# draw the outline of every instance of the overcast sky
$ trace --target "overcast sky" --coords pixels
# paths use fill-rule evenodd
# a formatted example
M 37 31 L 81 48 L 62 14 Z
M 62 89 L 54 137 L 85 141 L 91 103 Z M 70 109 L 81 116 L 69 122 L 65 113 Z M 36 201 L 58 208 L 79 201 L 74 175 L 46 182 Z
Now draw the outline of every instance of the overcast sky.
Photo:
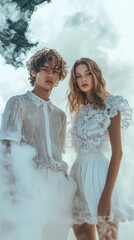
M 134 20 L 134 13 L 133 15 L 134 4 L 133 0 L 73 0 L 52 0 L 51 4 L 44 3 L 38 6 L 32 17 L 27 34 L 29 40 L 39 41 L 39 48 L 45 47 L 54 48 L 60 52 L 67 62 L 69 69 L 77 58 L 84 57 L 89 57 L 97 61 L 102 69 L 107 85 L 108 91 L 114 94 L 120 94 L 127 98 L 133 110 L 134 108 L 134 99 L 133 95 L 134 89 L 134 46 L 134 30 L 133 26 Z M 18 68 L 17 70 L 12 66 L 5 64 L 4 59 L 1 55 L 0 58 L 0 70 L 1 74 L 0 83 L 0 112 L 2 112 L 7 99 L 13 95 L 22 93 L 28 89 L 31 89 L 27 79 L 28 76 L 25 68 Z M 55 88 L 51 98 L 55 103 L 64 110 L 66 105 L 65 96 L 68 86 L 68 77 L 56 88 Z M 120 236 L 119 240 L 134 239 L 134 221 L 133 223 L 121 225 Z M 134 122 L 133 119 L 130 128 L 126 134 L 127 142 L 125 148 L 131 163 L 133 156 L 132 147 L 132 142 L 134 134 Z M 13 10 L 13 19 L 18 17 L 14 7 Z M 33 54 L 33 49 L 26 58 L 26 60 Z M 5 23 L 4 17 L 0 24 Z M 70 240 L 74 239 L 72 235 L 70 235 Z M 128 184 L 132 183 L 128 180 Z M 7 15 L 7 8 L 5 12 Z

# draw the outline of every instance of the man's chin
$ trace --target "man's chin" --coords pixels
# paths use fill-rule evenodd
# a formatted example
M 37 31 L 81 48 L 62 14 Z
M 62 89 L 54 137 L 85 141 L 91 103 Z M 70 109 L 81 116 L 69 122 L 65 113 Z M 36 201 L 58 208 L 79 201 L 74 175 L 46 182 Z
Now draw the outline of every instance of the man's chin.
M 45 92 L 51 92 L 53 88 L 53 86 L 51 87 L 47 87 L 43 88 Z

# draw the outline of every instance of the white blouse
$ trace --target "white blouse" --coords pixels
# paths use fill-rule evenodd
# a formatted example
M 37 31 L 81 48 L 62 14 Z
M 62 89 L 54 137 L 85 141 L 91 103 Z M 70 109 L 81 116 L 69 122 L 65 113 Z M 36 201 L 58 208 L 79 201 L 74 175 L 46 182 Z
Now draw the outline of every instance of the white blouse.
M 50 100 L 46 101 L 40 98 L 31 92 L 29 91 L 22 95 L 15 96 L 9 99 L 6 105 L 5 110 L 2 117 L 2 124 L 0 134 L 0 140 L 4 140 L 13 141 L 19 144 L 25 143 L 35 148 L 37 154 L 34 160 L 36 167 L 42 168 L 47 167 L 53 168 L 53 169 L 67 171 L 67 165 L 62 159 L 62 154 L 64 151 L 65 144 L 66 126 L 66 116 L 64 112 L 53 104 Z
M 106 106 L 104 110 L 99 109 L 95 109 L 93 105 L 88 104 L 84 106 L 82 106 L 78 113 L 74 115 L 73 119 L 72 120 L 72 126 L 70 131 L 72 142 L 73 145 L 77 153 L 78 152 L 96 152 L 101 151 L 103 152 L 107 150 L 108 144 L 108 127 L 110 126 L 111 122 L 111 118 L 118 114 L 118 110 L 121 114 L 121 127 L 125 129 L 128 127 L 130 119 L 131 119 L 132 111 L 129 106 L 128 102 L 121 96 L 114 96 L 110 95 L 105 99 L 105 104 Z

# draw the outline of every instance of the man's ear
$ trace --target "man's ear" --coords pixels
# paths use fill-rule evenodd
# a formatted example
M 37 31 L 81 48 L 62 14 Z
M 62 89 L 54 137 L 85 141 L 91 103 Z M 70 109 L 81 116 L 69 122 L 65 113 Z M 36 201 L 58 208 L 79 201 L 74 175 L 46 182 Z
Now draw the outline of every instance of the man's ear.
M 35 71 L 31 71 L 31 73 L 32 77 L 36 77 L 37 73 Z

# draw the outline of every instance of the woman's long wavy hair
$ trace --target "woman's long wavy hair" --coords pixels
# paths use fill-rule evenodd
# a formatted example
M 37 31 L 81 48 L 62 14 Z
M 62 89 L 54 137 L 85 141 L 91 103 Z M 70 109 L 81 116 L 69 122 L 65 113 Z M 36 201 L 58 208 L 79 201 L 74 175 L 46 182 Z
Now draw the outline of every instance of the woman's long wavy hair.
M 88 58 L 82 58 L 78 60 L 74 63 L 74 64 L 71 71 L 71 74 L 69 82 L 69 89 L 68 100 L 70 111 L 72 114 L 74 111 L 78 111 L 81 106 L 84 105 L 88 104 L 88 102 L 85 93 L 82 92 L 79 88 L 76 81 L 75 70 L 76 72 L 76 67 L 81 64 L 85 64 L 87 66 L 91 73 L 93 78 L 94 86 L 92 93 L 93 95 L 94 102 L 93 104 L 95 108 L 104 109 L 105 107 L 105 103 L 104 101 L 107 96 L 108 96 L 108 92 L 106 90 L 106 84 L 104 78 L 103 78 L 101 69 L 98 67 L 97 63 L 92 60 Z

